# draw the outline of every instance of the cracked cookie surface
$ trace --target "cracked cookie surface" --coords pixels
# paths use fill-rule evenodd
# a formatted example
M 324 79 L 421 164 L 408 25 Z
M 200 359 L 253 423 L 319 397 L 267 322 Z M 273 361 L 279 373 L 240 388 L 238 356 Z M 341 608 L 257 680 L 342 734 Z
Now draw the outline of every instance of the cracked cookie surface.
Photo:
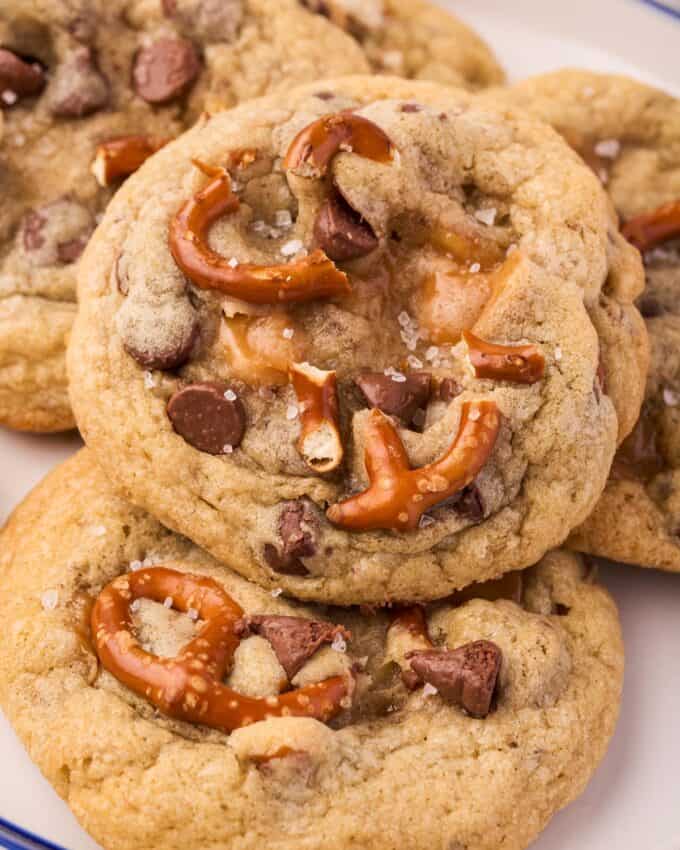
M 0 104 L 5 132 L 0 139 L 0 183 L 5 201 L 0 216 L 0 422 L 15 428 L 36 431 L 61 431 L 75 426 L 68 399 L 64 349 L 75 311 L 75 271 L 79 257 L 119 180 L 102 187 L 90 171 L 98 145 L 113 138 L 139 134 L 159 142 L 180 134 L 205 108 L 216 109 L 330 73 L 359 73 L 369 69 L 363 53 L 354 40 L 320 17 L 300 8 L 296 0 L 285 0 L 275 5 L 259 0 L 215 4 L 210 0 L 84 2 L 80 0 L 7 0 L 0 11 Z
M 637 254 L 618 233 L 606 198 L 593 175 L 551 129 L 513 112 L 493 110 L 470 94 L 425 83 L 365 77 L 295 90 L 286 107 L 270 98 L 216 116 L 161 152 L 120 191 L 88 250 L 80 280 L 81 307 L 70 350 L 72 394 L 82 432 L 121 492 L 243 574 L 266 587 L 282 586 L 295 597 L 342 603 L 434 599 L 470 583 L 534 563 L 585 518 L 601 493 L 616 445 L 617 415 L 598 378 L 600 344 L 592 314 L 613 268 L 621 269 L 621 285 L 636 295 L 643 279 Z
M 512 581 L 466 590 L 466 595 L 418 610 L 373 613 L 306 606 L 266 592 L 231 573 L 204 552 L 114 495 L 87 449 L 53 472 L 16 511 L 1 534 L 0 599 L 7 626 L 0 639 L 0 704 L 35 761 L 84 826 L 108 850 L 167 848 L 187 844 L 256 847 L 274 839 L 282 848 L 339 846 L 411 848 L 464 847 L 470 850 L 520 849 L 529 845 L 553 814 L 581 792 L 605 752 L 617 719 L 623 672 L 623 652 L 616 606 L 576 555 L 556 551 Z M 161 564 L 218 583 L 241 607 L 258 632 L 241 640 L 226 683 L 239 693 L 272 700 L 283 688 L 306 686 L 335 675 L 355 678 L 351 702 L 328 724 L 304 717 L 279 717 L 244 726 L 229 734 L 168 717 L 126 687 L 99 663 L 88 624 L 93 601 L 111 583 L 159 569 Z M 500 654 L 492 705 L 486 716 L 476 720 L 453 701 L 439 670 L 438 688 L 403 675 L 410 654 L 448 659 L 480 640 Z M 171 657 L 202 625 L 190 611 L 181 615 L 173 606 L 140 599 L 132 603 L 135 636 L 148 651 Z M 270 629 L 290 616 L 350 631 L 317 649 L 309 647 L 296 673 Z M 473 672 L 482 668 L 468 666 L 468 695 L 483 695 Z
M 571 537 L 570 543 L 575 549 L 634 564 L 680 573 L 680 322 L 680 102 L 670 95 L 627 78 L 574 71 L 566 71 L 527 81 L 511 90 L 510 97 L 560 130 L 600 176 L 621 219 L 622 230 L 644 254 L 646 286 L 637 303 L 645 319 L 651 347 L 651 362 L 640 419 L 617 455 L 604 495 L 592 515 Z M 625 359 L 616 347 L 611 353 L 612 369 L 625 372 Z M 665 222 L 661 235 L 650 228 L 653 216 Z

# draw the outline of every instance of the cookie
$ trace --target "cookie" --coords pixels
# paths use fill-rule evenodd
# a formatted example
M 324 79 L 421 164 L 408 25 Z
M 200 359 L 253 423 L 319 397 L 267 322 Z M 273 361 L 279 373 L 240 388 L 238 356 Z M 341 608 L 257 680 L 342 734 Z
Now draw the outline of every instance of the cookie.
M 569 544 L 580 550 L 638 565 L 680 572 L 680 321 L 680 102 L 669 95 L 627 78 L 567 71 L 531 80 L 516 87 L 512 96 L 560 130 L 600 176 L 619 214 L 624 235 L 645 254 L 646 288 L 638 303 L 648 329 L 652 355 L 643 408 L 635 429 L 620 449 L 604 494 L 592 516 L 573 535 Z M 612 351 L 614 366 L 623 359 L 620 347 Z
M 505 75 L 493 53 L 480 37 L 455 16 L 427 2 L 420 0 L 299 0 L 310 10 L 326 16 L 356 39 L 362 47 L 375 73 L 390 74 L 476 89 L 502 83 Z
M 617 415 L 598 378 L 599 345 L 595 319 L 603 285 L 614 268 L 635 295 L 643 281 L 639 257 L 618 233 L 606 198 L 594 176 L 551 129 L 522 116 L 490 109 L 466 92 L 389 78 L 357 78 L 291 91 L 285 109 L 278 98 L 263 99 L 215 116 L 156 155 L 116 196 L 83 261 L 79 293 L 82 303 L 69 351 L 72 398 L 82 434 L 122 493 L 250 579 L 268 588 L 280 586 L 298 598 L 347 604 L 439 598 L 467 584 L 534 563 L 585 518 L 601 494 L 616 446 Z
M 273 843 L 282 848 L 368 847 L 520 850 L 531 842 L 553 814 L 581 792 L 604 753 L 617 719 L 623 672 L 623 653 L 616 607 L 576 555 L 555 551 L 521 577 L 475 588 L 435 606 L 375 613 L 305 606 L 264 591 L 234 575 L 202 551 L 113 495 L 90 455 L 83 451 L 51 474 L 15 513 L 2 535 L 0 550 L 0 602 L 6 622 L 0 640 L 0 704 L 33 758 L 85 828 L 108 850 L 166 848 L 169 834 L 177 845 L 259 848 Z M 218 681 L 228 659 L 234 659 L 223 681 Z M 133 626 L 120 628 L 118 615 Z
M 64 349 L 75 311 L 75 271 L 79 257 L 114 189 L 149 153 L 193 123 L 205 106 L 216 108 L 330 73 L 363 72 L 369 68 L 359 45 L 327 21 L 301 8 L 296 0 L 273 3 L 257 0 L 217 3 L 212 0 L 156 0 L 152 3 L 88 0 L 6 0 L 0 12 L 0 104 L 4 119 L 4 135 L 0 143 L 0 186 L 5 200 L 0 215 L 0 423 L 16 428 L 37 431 L 59 431 L 75 425 L 68 401 Z M 101 145 L 123 137 L 112 150 Z

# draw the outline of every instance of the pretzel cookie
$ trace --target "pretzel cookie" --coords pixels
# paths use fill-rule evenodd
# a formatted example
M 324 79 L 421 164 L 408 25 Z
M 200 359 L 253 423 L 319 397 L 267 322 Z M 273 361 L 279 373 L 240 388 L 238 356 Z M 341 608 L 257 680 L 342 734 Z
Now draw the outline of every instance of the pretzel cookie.
M 156 155 L 118 194 L 88 251 L 80 280 L 81 307 L 70 350 L 71 389 L 81 431 L 115 483 L 128 497 L 244 575 L 268 588 L 281 586 L 298 598 L 344 603 L 434 599 L 470 583 L 533 564 L 586 517 L 603 489 L 616 445 L 617 415 L 601 381 L 596 320 L 603 288 L 610 274 L 620 275 L 622 292 L 637 296 L 642 276 L 638 253 L 621 237 L 597 179 L 552 130 L 523 116 L 482 106 L 474 94 L 390 78 L 353 78 L 295 90 L 286 103 L 267 98 L 214 117 Z
M 3 201 L 0 217 L 0 424 L 33 431 L 60 431 L 74 426 L 66 389 L 65 344 L 75 312 L 75 272 L 77 261 L 115 187 L 155 149 L 193 123 L 204 107 L 215 108 L 328 74 L 364 72 L 369 68 L 359 45 L 328 21 L 301 8 L 296 0 L 224 0 L 157 0 L 133 3 L 122 0 L 3 0 L 0 10 L 0 105 L 6 130 L 0 144 L 0 185 Z
M 680 273 L 680 102 L 667 94 L 625 78 L 570 71 L 533 79 L 517 87 L 511 96 L 559 129 L 600 176 L 619 214 L 623 235 L 644 254 L 647 287 L 637 303 L 648 328 L 652 358 L 641 417 L 618 453 L 604 496 L 590 518 L 571 538 L 570 544 L 580 550 L 631 563 L 680 573 Z M 625 352 L 612 336 L 613 346 L 607 367 L 615 376 L 627 373 Z M 619 326 L 625 335 L 628 318 L 621 313 Z M 631 382 L 621 381 L 624 398 Z
M 17 511 L 0 537 L 0 607 L 5 621 L 0 638 L 0 705 L 43 772 L 99 844 L 107 850 L 166 850 L 171 835 L 173 846 L 263 848 L 346 848 L 520 850 L 529 844 L 557 810 L 579 795 L 604 753 L 618 715 L 624 655 L 615 605 L 576 555 L 554 551 L 537 567 L 473 588 L 430 607 L 396 607 L 383 612 L 304 606 L 258 588 L 230 572 L 204 552 L 115 496 L 86 449 L 50 475 Z

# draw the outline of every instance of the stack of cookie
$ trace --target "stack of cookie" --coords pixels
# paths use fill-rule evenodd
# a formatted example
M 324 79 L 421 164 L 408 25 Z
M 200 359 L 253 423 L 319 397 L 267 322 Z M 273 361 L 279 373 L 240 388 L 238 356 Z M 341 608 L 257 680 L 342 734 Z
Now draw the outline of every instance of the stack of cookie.
M 0 539 L 0 602 L 7 624 L 0 642 L 0 703 L 31 755 L 89 832 L 106 848 L 236 847 L 518 850 L 530 844 L 554 813 L 582 792 L 613 735 L 621 698 L 623 654 L 617 610 L 587 560 L 561 547 L 679 571 L 680 405 L 675 306 L 680 222 L 680 106 L 669 97 L 628 80 L 571 72 L 481 92 L 504 78 L 489 49 L 457 20 L 417 0 L 108 0 L 23 0 L 0 11 L 0 85 L 5 119 L 0 174 L 7 194 L 0 231 L 0 418 L 12 427 L 49 432 L 77 424 L 88 447 L 51 474 L 14 513 Z

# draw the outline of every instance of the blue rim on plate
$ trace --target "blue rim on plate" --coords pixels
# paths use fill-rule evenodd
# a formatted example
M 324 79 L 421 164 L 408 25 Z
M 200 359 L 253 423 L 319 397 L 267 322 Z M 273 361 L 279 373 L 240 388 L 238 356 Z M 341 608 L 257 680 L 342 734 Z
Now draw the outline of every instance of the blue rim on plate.
M 65 850 L 62 847 L 39 837 L 32 833 L 22 829 L 12 824 L 0 817 L 0 847 L 7 848 L 7 850 Z
M 651 8 L 674 18 L 675 19 L 680 21 L 680 4 L 678 3 L 671 4 L 663 2 L 660 0 L 639 0 L 645 5 Z

